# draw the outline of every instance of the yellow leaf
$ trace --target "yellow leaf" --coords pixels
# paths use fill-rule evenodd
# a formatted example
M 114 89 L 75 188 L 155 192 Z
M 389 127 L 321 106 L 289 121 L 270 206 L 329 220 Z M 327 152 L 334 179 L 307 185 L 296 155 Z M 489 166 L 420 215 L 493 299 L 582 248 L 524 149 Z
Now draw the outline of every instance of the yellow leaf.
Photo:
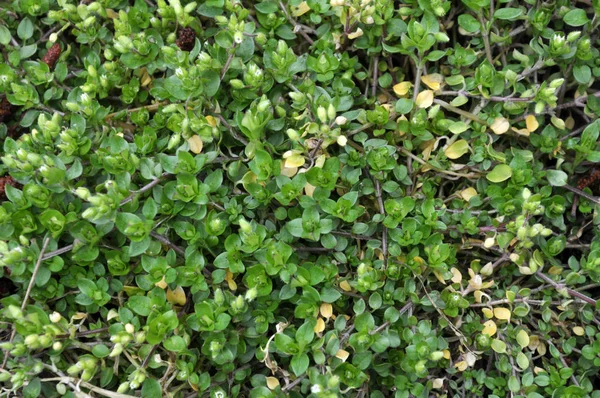
M 106 9 L 106 14 L 109 19 L 119 19 L 119 14 L 112 9 Z
M 569 116 L 565 121 L 565 127 L 570 130 L 572 130 L 573 129 L 575 125 L 575 121 L 573 117 Z
M 539 355 L 544 356 L 547 352 L 547 346 L 542 342 L 541 341 L 537 347 L 537 351 Z
M 446 285 L 446 283 L 442 275 L 437 271 L 433 271 L 433 272 L 435 276 L 438 280 L 441 283 L 445 285 Z
M 510 127 L 510 123 L 509 122 L 506 118 L 502 117 L 497 117 L 494 121 L 490 127 L 490 128 L 495 134 L 500 135 L 506 133 Z
M 525 120 L 526 122 L 526 126 L 528 131 L 531 132 L 535 131 L 539 126 L 539 124 L 537 120 L 534 115 L 528 115 Z
M 474 293 L 475 302 L 477 303 L 481 303 L 482 302 L 482 298 L 484 294 L 481 291 L 477 290 Z
M 456 369 L 462 372 L 466 370 L 468 366 L 467 362 L 465 361 L 460 361 L 455 364 Z
M 141 72 L 142 72 L 141 77 L 141 86 L 144 87 L 148 86 L 152 81 L 152 79 L 148 72 L 146 68 L 144 67 Z
M 450 351 L 446 349 L 442 351 L 445 359 L 450 360 L 451 356 Z
M 552 266 L 548 271 L 549 274 L 554 275 L 558 275 L 562 274 L 564 268 L 556 266 Z
M 346 361 L 349 356 L 349 352 L 345 351 L 347 350 L 339 349 L 336 354 L 335 356 L 344 362 Z
M 341 289 L 347 292 L 353 291 L 352 290 L 352 288 L 348 282 L 348 281 L 345 280 L 341 282 L 340 281 L 339 285 Z
M 395 94 L 399 96 L 403 96 L 407 94 L 412 86 L 411 82 L 404 81 L 406 82 L 401 82 L 393 86 L 393 90 Z
M 303 166 L 305 162 L 305 158 L 300 154 L 293 154 L 293 155 L 287 158 L 285 162 L 285 167 L 288 168 L 295 168 Z
M 188 139 L 188 143 L 191 151 L 196 154 L 202 153 L 201 152 L 203 148 L 203 143 L 199 135 L 195 135 Z
M 305 192 L 307 196 L 312 197 L 314 192 L 316 188 L 316 187 L 310 184 L 311 183 L 306 183 L 305 187 L 304 188 Z
M 308 5 L 306 1 L 301 2 L 298 6 L 293 6 L 292 9 L 292 15 L 295 17 L 301 16 L 310 10 L 310 8 Z
M 421 81 L 426 85 L 433 90 L 438 90 L 442 87 L 441 86 L 444 81 L 444 77 L 441 74 L 435 73 L 427 75 L 421 77 Z
M 216 127 L 217 125 L 217 119 L 214 117 L 210 115 L 209 116 L 205 116 L 206 120 L 211 127 Z
M 525 128 L 523 129 L 519 129 L 512 127 L 511 130 L 520 135 L 528 137 L 529 135 L 530 137 L 530 131 Z
M 348 38 L 352 40 L 357 38 L 363 36 L 364 32 L 359 26 L 356 31 L 352 33 L 348 34 Z
M 460 195 L 462 199 L 468 202 L 471 198 L 478 195 L 478 194 L 475 188 L 471 187 L 469 187 L 460 192 Z
M 485 317 L 489 319 L 493 317 L 493 311 L 491 309 L 487 308 L 483 308 L 482 311 Z
M 459 158 L 469 151 L 469 145 L 467 141 L 462 139 L 455 142 L 446 149 L 443 153 L 450 159 L 457 159 Z
M 161 281 L 155 283 L 155 286 L 161 288 L 161 289 L 165 289 L 167 286 L 167 284 L 165 280 L 165 276 L 164 275 Z
M 332 315 L 332 305 L 328 303 L 322 303 L 320 307 L 320 312 L 323 317 L 329 319 Z
M 581 336 L 585 335 L 585 331 L 583 327 L 579 326 L 577 326 L 573 328 L 574 335 Z
M 485 334 L 491 337 L 495 335 L 497 331 L 497 326 L 493 320 L 489 320 L 484 323 L 484 329 L 482 330 L 482 334 Z
M 430 140 L 426 142 L 425 142 L 423 146 L 422 147 L 423 151 L 422 154 L 424 161 L 428 161 L 432 152 L 435 148 L 435 144 L 436 140 Z
M 107 315 L 107 320 L 109 320 L 117 318 L 117 319 L 119 318 L 119 314 L 116 309 L 112 308 L 114 309 L 110 309 Z
M 559 129 L 565 129 L 565 123 L 562 119 L 555 116 L 552 116 L 551 119 L 551 123 L 556 127 Z
M 228 284 L 229 289 L 233 291 L 236 291 L 237 289 L 237 285 L 235 281 L 233 279 L 233 275 L 228 269 L 226 272 L 226 277 L 225 279 Z
M 432 388 L 435 389 L 439 389 L 443 388 L 444 383 L 444 379 L 442 378 L 435 378 L 437 379 L 433 379 Z
M 325 323 L 323 319 L 319 317 L 317 320 L 317 322 L 314 328 L 314 332 L 316 333 L 320 333 L 324 331 L 325 327 Z
M 182 287 L 180 286 L 179 286 L 174 289 L 176 290 L 167 289 L 166 296 L 167 301 L 172 304 L 183 306 L 186 302 L 186 295 Z
M 419 256 L 415 256 L 414 258 L 413 256 L 413 260 L 414 262 L 420 264 L 418 265 L 423 265 L 425 264 L 425 260 Z
M 494 315 L 497 319 L 510 321 L 511 313 L 509 309 L 501 307 L 498 307 L 494 308 Z
M 86 313 L 81 312 L 77 312 L 70 318 L 74 320 L 86 319 L 88 316 L 88 314 Z
M 279 386 L 280 384 L 279 380 L 277 378 L 270 376 L 268 377 L 266 377 L 266 381 L 267 387 L 271 390 L 273 390 Z
M 429 107 L 433 104 L 434 94 L 432 90 L 424 90 L 417 95 L 416 102 L 417 107 L 424 109 Z
M 453 275 L 451 279 L 453 283 L 460 283 L 462 280 L 462 275 L 459 270 L 453 267 L 450 271 L 451 271 L 452 275 Z
M 298 170 L 298 168 L 297 167 L 289 168 L 282 165 L 281 169 L 280 174 L 290 178 L 296 175 Z
M 535 350 L 539 346 L 540 342 L 539 336 L 531 335 L 528 347 L 531 350 Z

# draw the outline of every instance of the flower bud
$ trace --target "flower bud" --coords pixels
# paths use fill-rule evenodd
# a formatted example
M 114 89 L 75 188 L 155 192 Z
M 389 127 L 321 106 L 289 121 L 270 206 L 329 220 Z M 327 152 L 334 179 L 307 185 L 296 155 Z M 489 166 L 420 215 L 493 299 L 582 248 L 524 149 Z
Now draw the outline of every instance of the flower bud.
M 25 337 L 24 341 L 25 345 L 29 346 L 30 348 L 34 349 L 40 346 L 39 341 L 38 342 L 39 338 L 38 335 L 33 334 Z
M 124 382 L 120 384 L 117 390 L 117 394 L 118 393 L 122 394 L 128 391 L 129 387 L 130 384 L 128 382 Z
M 139 344 L 141 344 L 145 342 L 146 334 L 146 332 L 142 331 L 140 331 L 135 334 L 135 342 Z
M 317 110 L 317 115 L 319 119 L 322 123 L 327 123 L 327 113 L 326 109 L 323 106 L 319 106 Z
M 339 116 L 335 118 L 335 122 L 338 126 L 342 126 L 346 124 L 348 121 L 346 117 L 342 116 Z
M 121 354 L 123 350 L 123 345 L 120 343 L 116 343 L 118 344 L 115 344 L 112 350 L 109 355 L 109 357 L 113 357 L 117 356 Z
M 253 287 L 246 292 L 245 299 L 249 302 L 253 301 L 257 296 L 258 294 L 257 288 Z
M 257 107 L 258 112 L 263 112 L 267 111 L 267 110 L 271 104 L 269 100 L 264 97 L 263 98 L 259 103 Z
M 334 104 L 329 104 L 328 108 L 327 109 L 327 118 L 328 116 L 329 120 L 333 120 L 336 116 L 337 110 L 336 112 L 336 108 L 332 105 Z
M 88 65 L 87 70 L 89 76 L 94 78 L 97 77 L 97 72 L 96 68 L 92 65 Z
M 580 31 L 573 31 L 575 32 L 570 32 L 567 36 L 567 41 L 570 43 L 574 42 L 580 37 L 582 32 Z
M 229 82 L 232 87 L 233 88 L 239 90 L 244 88 L 245 86 L 243 82 L 241 80 L 237 79 L 231 79 Z

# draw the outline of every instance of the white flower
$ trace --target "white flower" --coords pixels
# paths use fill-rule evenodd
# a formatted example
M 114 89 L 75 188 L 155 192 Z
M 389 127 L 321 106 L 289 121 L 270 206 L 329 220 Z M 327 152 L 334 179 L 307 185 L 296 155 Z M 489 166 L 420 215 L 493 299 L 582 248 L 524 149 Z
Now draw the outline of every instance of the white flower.
M 55 311 L 51 314 L 50 313 L 49 319 L 50 319 L 52 323 L 58 323 L 62 318 L 61 314 Z

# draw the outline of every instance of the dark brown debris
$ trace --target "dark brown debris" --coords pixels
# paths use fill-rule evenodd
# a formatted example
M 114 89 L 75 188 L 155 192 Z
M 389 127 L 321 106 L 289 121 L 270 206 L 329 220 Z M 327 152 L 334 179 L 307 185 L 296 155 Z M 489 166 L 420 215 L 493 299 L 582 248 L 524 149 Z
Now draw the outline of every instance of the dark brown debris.
M 190 51 L 194 48 L 196 35 L 192 28 L 187 27 L 180 30 L 179 29 L 178 38 L 176 41 L 177 46 L 182 50 L 186 51 Z

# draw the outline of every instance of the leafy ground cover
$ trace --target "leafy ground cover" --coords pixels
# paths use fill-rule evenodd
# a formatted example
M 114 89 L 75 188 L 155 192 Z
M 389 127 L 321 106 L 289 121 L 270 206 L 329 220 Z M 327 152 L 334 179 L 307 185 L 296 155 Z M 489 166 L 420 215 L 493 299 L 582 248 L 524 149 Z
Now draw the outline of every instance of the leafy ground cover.
M 0 396 L 49 397 L 338 397 L 599 397 L 600 340 L 597 298 L 600 292 L 600 168 L 600 106 L 599 1 L 409 0 L 208 1 L 157 0 L 17 0 L 0 2 L 0 136 L 3 140 L 0 170 L 0 361 Z

